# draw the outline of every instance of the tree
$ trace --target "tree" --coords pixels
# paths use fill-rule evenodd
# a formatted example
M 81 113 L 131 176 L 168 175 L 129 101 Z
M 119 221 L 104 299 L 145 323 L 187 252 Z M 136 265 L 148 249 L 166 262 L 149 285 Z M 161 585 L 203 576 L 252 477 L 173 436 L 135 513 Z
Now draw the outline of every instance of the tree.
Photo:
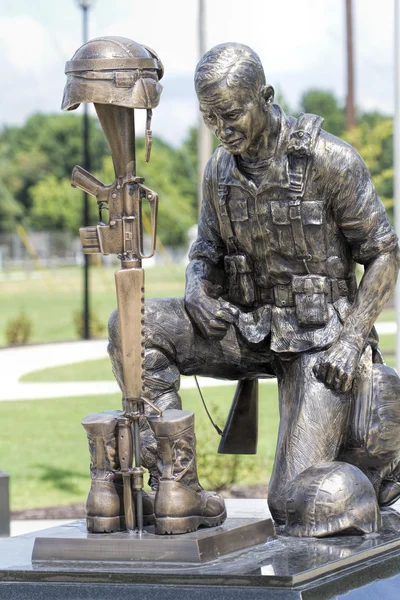
M 335 96 L 331 92 L 315 89 L 310 89 L 302 95 L 301 102 L 301 111 L 303 112 L 316 114 L 324 118 L 323 128 L 332 134 L 340 137 L 345 129 L 345 111 Z
M 164 244 L 176 245 L 187 242 L 187 230 L 196 220 L 196 210 L 193 200 L 191 185 L 185 172 L 185 168 L 181 165 L 179 152 L 158 138 L 153 138 L 153 147 L 151 159 L 149 163 L 144 162 L 144 140 L 140 137 L 137 141 L 137 174 L 145 178 L 145 185 L 157 192 L 159 199 L 158 235 Z M 98 175 L 100 179 L 106 183 L 111 183 L 115 177 L 111 158 L 104 158 L 102 171 Z
M 394 186 L 393 179 L 394 175 L 393 162 L 393 120 L 390 118 L 383 118 L 374 119 L 374 125 L 371 127 L 369 119 L 364 120 L 355 128 L 343 134 L 343 139 L 356 148 L 365 162 L 371 174 L 373 183 L 391 218 L 393 218 L 393 204 Z
M 82 225 L 82 194 L 72 187 L 69 179 L 64 178 L 59 180 L 53 175 L 49 175 L 30 188 L 29 192 L 31 199 L 31 207 L 27 221 L 33 230 L 46 230 L 69 231 L 77 235 L 80 226 Z M 90 205 L 90 216 L 93 224 L 97 224 L 98 218 L 95 198 Z
M 54 176 L 58 179 L 69 178 L 74 165 L 82 162 L 82 120 L 80 116 L 75 114 L 55 115 L 46 115 L 36 114 L 28 119 L 23 127 L 5 127 L 0 135 L 0 178 L 18 201 L 29 210 L 32 196 L 27 192 L 30 188 L 50 175 Z M 91 155 L 93 159 L 93 169 L 99 169 L 103 158 L 108 152 L 108 146 L 96 119 L 90 117 L 91 139 Z

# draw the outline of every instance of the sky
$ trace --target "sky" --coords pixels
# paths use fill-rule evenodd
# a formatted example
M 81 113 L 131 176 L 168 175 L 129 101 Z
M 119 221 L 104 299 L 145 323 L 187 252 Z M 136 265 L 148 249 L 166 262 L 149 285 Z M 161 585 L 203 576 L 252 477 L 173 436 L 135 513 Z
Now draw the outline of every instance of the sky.
M 259 55 L 264 65 L 268 82 L 283 94 L 287 103 L 295 109 L 304 91 L 311 88 L 330 90 L 343 100 L 345 96 L 346 69 L 345 64 L 345 0 L 206 0 L 206 48 L 228 41 L 240 42 L 251 46 Z M 0 97 L 0 125 L 21 125 L 32 113 L 58 113 L 65 83 L 64 66 L 82 43 L 82 22 L 81 11 L 76 0 L 0 0 L 0 71 L 2 79 Z M 89 38 L 107 35 L 120 35 L 148 45 L 158 53 L 165 66 L 164 89 L 159 107 L 154 111 L 153 133 L 176 145 L 182 142 L 190 127 L 198 122 L 198 106 L 193 85 L 193 73 L 198 60 L 197 25 L 197 0 L 93 0 L 89 18 Z M 377 109 L 389 114 L 394 111 L 394 35 L 393 30 L 394 0 L 353 0 L 356 80 L 356 104 L 364 110 Z M 142 113 L 138 128 L 144 123 Z

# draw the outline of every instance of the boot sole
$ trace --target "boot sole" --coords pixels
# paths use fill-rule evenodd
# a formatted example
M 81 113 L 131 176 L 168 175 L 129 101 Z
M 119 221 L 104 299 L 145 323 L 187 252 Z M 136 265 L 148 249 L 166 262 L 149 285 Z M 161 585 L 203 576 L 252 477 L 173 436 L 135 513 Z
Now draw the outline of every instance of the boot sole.
M 222 524 L 225 520 L 227 515 L 225 509 L 220 515 L 212 517 L 197 516 L 181 517 L 171 517 L 155 518 L 155 534 L 183 534 L 195 531 L 201 526 L 210 527 L 214 527 Z
M 123 531 L 126 529 L 125 524 L 125 519 L 121 515 L 116 517 L 87 517 L 86 522 L 88 531 L 91 533 L 110 533 L 114 532 Z

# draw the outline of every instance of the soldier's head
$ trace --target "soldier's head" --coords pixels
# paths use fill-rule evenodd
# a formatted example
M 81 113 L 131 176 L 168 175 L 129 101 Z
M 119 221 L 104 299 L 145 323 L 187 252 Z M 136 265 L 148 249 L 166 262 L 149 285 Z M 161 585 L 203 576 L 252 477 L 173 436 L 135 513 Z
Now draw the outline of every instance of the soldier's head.
M 233 154 L 242 154 L 248 152 L 255 144 L 265 130 L 268 120 L 268 114 L 273 103 L 274 91 L 272 87 L 266 84 L 264 71 L 260 60 L 257 54 L 247 46 L 236 43 L 224 43 L 213 48 L 204 55 L 196 67 L 195 76 L 195 86 L 198 97 L 203 118 L 206 124 L 215 134 L 227 151 Z

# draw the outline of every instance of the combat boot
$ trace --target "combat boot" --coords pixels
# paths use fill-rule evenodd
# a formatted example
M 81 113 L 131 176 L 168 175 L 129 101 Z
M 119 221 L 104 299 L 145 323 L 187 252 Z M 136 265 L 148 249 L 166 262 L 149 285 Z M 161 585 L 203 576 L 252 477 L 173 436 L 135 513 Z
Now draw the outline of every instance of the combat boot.
M 196 465 L 196 446 L 194 430 L 194 412 L 171 409 L 163 412 L 162 417 L 150 417 L 148 421 L 157 441 L 158 451 L 158 464 L 161 475 L 159 479 L 154 508 L 155 518 L 155 529 L 157 534 L 181 534 L 196 530 L 201 526 L 216 526 L 222 523 L 226 518 L 226 512 L 224 500 L 219 494 L 203 490 L 198 481 Z
M 122 477 L 118 472 L 120 468 L 117 443 L 118 437 L 118 418 L 122 415 L 122 411 L 109 411 L 89 415 L 82 420 L 82 424 L 86 432 L 88 438 L 91 461 L 90 469 L 91 473 L 91 486 L 86 504 L 87 518 L 87 528 L 89 532 L 98 533 L 122 531 L 126 529 L 125 524 L 123 497 L 123 488 Z M 150 525 L 154 523 L 154 494 L 143 493 L 143 525 Z
M 90 457 L 91 486 L 86 504 L 87 518 L 87 528 L 89 532 L 96 533 L 121 531 L 125 529 L 125 522 L 123 504 L 123 489 L 121 477 L 116 476 L 115 472 L 120 468 L 117 450 L 117 432 L 118 416 L 122 415 L 121 410 L 90 414 L 81 421 L 88 437 Z

